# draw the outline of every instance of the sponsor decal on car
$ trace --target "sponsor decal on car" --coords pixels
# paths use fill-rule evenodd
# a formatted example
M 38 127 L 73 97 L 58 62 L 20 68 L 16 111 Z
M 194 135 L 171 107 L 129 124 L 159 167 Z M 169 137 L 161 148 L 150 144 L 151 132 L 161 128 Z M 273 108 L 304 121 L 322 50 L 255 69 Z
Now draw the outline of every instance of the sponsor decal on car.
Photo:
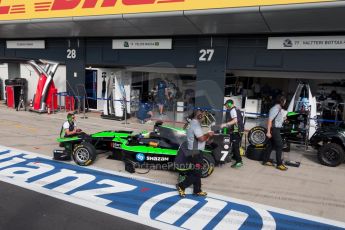
M 161 157 L 151 156 L 147 156 L 146 159 L 148 161 L 157 161 L 161 162 L 165 161 L 169 161 L 169 157 Z
M 137 153 L 136 156 L 136 160 L 140 162 L 143 162 L 145 159 L 145 155 L 142 153 Z
M 306 230 L 319 229 L 345 229 L 345 223 L 311 216 L 235 199 L 214 194 L 210 194 L 206 197 L 197 197 L 187 193 L 187 198 L 181 199 L 173 186 L 156 183 L 146 178 L 145 179 L 92 167 L 82 167 L 72 164 L 54 161 L 47 157 L 32 153 L 0 146 L 0 180 L 57 198 L 139 223 L 161 229 L 274 229 L 302 229 Z

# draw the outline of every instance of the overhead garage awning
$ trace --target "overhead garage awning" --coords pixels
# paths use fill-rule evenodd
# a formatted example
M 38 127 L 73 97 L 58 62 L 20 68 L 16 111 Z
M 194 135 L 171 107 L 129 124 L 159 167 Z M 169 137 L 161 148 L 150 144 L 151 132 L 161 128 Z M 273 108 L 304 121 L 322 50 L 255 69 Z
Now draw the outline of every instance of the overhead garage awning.
M 345 77 L 344 73 L 331 73 L 323 72 L 325 73 L 315 72 L 294 72 L 272 71 L 260 71 L 242 70 L 238 70 L 230 71 L 231 70 L 227 71 L 235 76 L 242 77 L 250 77 L 267 78 L 271 78 L 282 79 L 280 78 L 289 79 L 300 79 L 321 80 L 344 80 L 345 78 Z
M 116 37 L 147 36 L 201 35 L 244 34 L 261 34 L 284 33 L 315 32 L 344 32 L 345 28 L 342 23 L 345 19 L 345 1 L 336 1 L 324 2 L 317 3 L 311 3 L 265 6 L 255 6 L 257 3 L 249 7 L 235 7 L 227 8 L 223 6 L 216 9 L 195 9 L 179 10 L 158 12 L 109 14 L 88 16 L 72 15 L 64 17 L 58 17 L 58 14 L 52 12 L 52 18 L 47 18 L 15 17 L 14 13 L 8 16 L 8 21 L 1 12 L 4 12 L 3 3 L 0 4 L 0 38 L 27 38 L 50 37 L 103 37 L 107 36 Z M 185 2 L 185 0 L 165 0 L 165 2 Z M 140 0 L 146 2 L 155 2 L 155 0 Z M 103 2 L 117 2 L 114 0 L 109 0 Z M 49 10 L 42 12 L 43 17 Z M 124 2 L 134 2 L 138 1 L 128 0 Z M 11 7 L 7 12 L 13 12 Z M 216 0 L 220 2 L 225 2 L 222 0 Z

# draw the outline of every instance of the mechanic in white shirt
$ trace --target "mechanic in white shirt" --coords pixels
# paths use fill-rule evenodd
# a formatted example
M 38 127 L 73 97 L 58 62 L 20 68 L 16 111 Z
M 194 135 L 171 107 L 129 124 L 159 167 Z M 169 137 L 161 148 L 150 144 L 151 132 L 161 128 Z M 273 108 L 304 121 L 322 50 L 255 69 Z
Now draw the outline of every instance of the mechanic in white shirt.
M 81 130 L 79 129 L 77 129 L 76 119 L 75 114 L 71 113 L 68 113 L 67 116 L 67 121 L 65 122 L 64 123 L 61 129 L 60 136 L 62 138 L 67 137 L 71 137 L 81 133 Z

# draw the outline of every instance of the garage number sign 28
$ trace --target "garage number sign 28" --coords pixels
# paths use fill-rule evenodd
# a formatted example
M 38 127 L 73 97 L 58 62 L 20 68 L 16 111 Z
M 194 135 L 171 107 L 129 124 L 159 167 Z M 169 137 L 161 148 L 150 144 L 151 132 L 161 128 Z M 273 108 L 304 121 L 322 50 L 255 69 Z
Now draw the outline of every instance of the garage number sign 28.
M 69 59 L 76 59 L 77 54 L 76 56 L 76 50 L 74 49 L 67 49 L 67 54 L 66 58 Z

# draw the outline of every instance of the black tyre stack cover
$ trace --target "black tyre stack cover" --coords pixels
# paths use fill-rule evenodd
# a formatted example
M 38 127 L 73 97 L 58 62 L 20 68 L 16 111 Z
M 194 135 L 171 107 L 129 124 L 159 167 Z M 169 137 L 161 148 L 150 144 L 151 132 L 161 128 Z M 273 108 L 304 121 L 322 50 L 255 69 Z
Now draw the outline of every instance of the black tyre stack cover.
M 263 153 L 265 149 L 264 147 L 256 147 L 253 145 L 249 145 L 247 148 L 246 154 L 247 158 L 252 160 L 261 161 L 263 156 Z

